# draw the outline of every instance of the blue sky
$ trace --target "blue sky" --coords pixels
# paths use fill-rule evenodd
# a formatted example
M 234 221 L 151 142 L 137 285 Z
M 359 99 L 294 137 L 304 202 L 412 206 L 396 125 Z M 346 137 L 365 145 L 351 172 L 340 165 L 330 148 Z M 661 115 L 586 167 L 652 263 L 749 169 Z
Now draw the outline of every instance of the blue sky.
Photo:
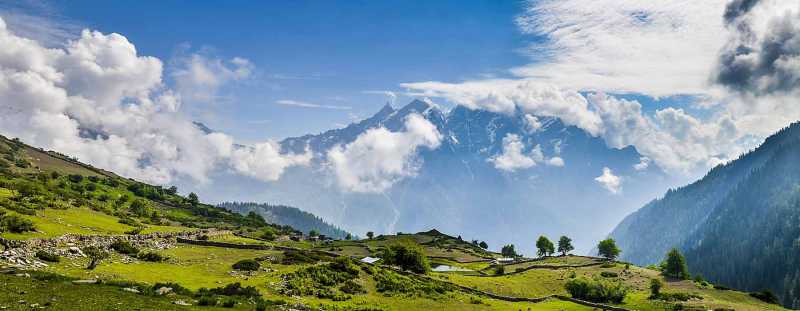
M 87 28 L 122 34 L 135 45 L 140 55 L 156 56 L 167 64 L 178 55 L 200 51 L 221 58 L 244 57 L 256 66 L 256 74 L 245 82 L 228 84 L 222 91 L 228 100 L 202 108 L 214 111 L 196 116 L 211 127 L 224 131 L 244 140 L 275 138 L 319 132 L 376 112 L 388 99 L 383 95 L 362 93 L 371 90 L 401 91 L 399 83 L 430 80 L 455 81 L 479 78 L 485 75 L 507 76 L 506 69 L 523 63 L 528 59 L 518 51 L 533 37 L 521 34 L 514 23 L 514 16 L 520 13 L 523 3 L 516 1 L 429 1 L 422 4 L 405 1 L 350 1 L 338 2 L 316 1 L 229 1 L 223 4 L 199 1 L 134 1 L 125 3 L 89 1 L 61 1 L 50 3 L 50 8 L 62 17 Z M 352 107 L 348 110 L 317 109 L 276 105 L 275 101 L 286 99 L 324 105 Z M 409 102 L 409 97 L 400 97 L 396 104 Z
M 71 98 L 45 111 L 59 111 L 53 118 L 70 119 L 81 127 L 96 126 L 131 140 L 139 130 L 118 127 L 118 119 L 97 120 L 97 115 L 129 109 L 128 102 L 155 102 L 168 113 L 155 115 L 175 120 L 146 129 L 169 137 L 169 142 L 182 142 L 181 132 L 161 128 L 186 119 L 200 121 L 229 137 L 204 137 L 226 158 L 231 139 L 248 145 L 269 144 L 285 137 L 319 132 L 367 117 L 390 100 L 383 92 L 397 94 L 397 107 L 416 97 L 428 97 L 447 108 L 457 104 L 504 113 L 520 112 L 539 117 L 554 117 L 604 140 L 612 148 L 632 147 L 669 173 L 699 172 L 738 156 L 768 135 L 800 117 L 800 110 L 793 104 L 794 94 L 785 90 L 764 95 L 745 83 L 729 84 L 717 79 L 724 70 L 721 56 L 736 42 L 746 40 L 753 53 L 761 53 L 758 40 L 769 40 L 769 29 L 756 28 L 756 36 L 742 37 L 722 17 L 729 0 L 688 1 L 670 0 L 660 3 L 631 0 L 430 1 L 274 1 L 264 2 L 226 1 L 224 6 L 194 1 L 150 1 L 120 2 L 27 0 L 0 4 L 0 15 L 9 31 L 1 34 L 25 49 L 36 51 L 49 67 L 45 71 L 11 54 L 8 67 L 43 79 Z M 761 9 L 748 13 L 756 25 L 769 25 L 769 21 L 797 10 L 790 2 L 763 0 Z M 65 81 L 48 73 L 70 74 L 74 69 L 63 57 L 87 66 L 87 74 L 98 74 L 95 88 L 82 88 L 85 76 L 72 77 L 77 81 Z M 7 128 L 51 147 L 63 140 L 39 134 L 44 130 L 23 125 Z M 127 156 L 151 155 L 162 151 L 135 146 Z M 119 56 L 110 65 L 94 54 Z M 58 53 L 50 54 L 41 47 L 57 47 Z M 175 95 L 178 106 L 162 99 Z M 34 39 L 36 47 L 21 39 Z M 35 91 L 30 98 L 47 93 Z M 98 33 L 80 33 L 85 28 Z

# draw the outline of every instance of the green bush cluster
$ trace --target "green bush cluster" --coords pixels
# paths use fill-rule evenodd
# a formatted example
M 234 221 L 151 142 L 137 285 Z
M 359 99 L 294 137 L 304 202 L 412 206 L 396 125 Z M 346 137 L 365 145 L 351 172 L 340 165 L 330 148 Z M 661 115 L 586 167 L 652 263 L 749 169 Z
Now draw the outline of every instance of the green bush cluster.
M 133 256 L 139 254 L 140 250 L 131 244 L 127 241 L 121 240 L 116 240 L 115 242 L 110 245 L 111 249 L 121 254 L 123 254 Z
M 391 245 L 383 250 L 382 259 L 385 264 L 399 266 L 401 269 L 424 274 L 430 272 L 430 265 L 421 247 L 410 242 Z
M 137 258 L 144 261 L 153 262 L 160 262 L 168 260 L 168 257 L 162 255 L 154 252 L 142 252 L 137 255 Z
M 43 250 L 40 250 L 36 252 L 35 257 L 41 260 L 49 262 L 60 262 L 60 258 L 61 257 L 56 254 L 50 253 Z
M 374 273 L 374 278 L 377 283 L 376 286 L 378 292 L 386 294 L 404 294 L 414 296 L 433 296 L 446 293 L 452 290 L 448 285 L 430 280 L 409 277 L 392 271 L 383 269 Z
M 280 291 L 287 295 L 314 296 L 320 298 L 338 300 L 345 300 L 350 298 L 348 296 L 338 293 L 334 289 L 335 287 L 357 278 L 360 270 L 349 258 L 341 257 L 331 263 L 323 265 L 312 266 L 284 275 L 284 279 L 286 283 L 285 287 Z M 352 290 L 356 288 L 351 285 L 344 287 L 348 290 Z
M 206 288 L 201 288 L 197 291 L 196 296 L 201 297 L 207 297 L 216 295 L 225 296 L 237 296 L 247 298 L 254 298 L 262 296 L 257 289 L 252 286 L 248 286 L 244 287 L 238 282 L 229 284 L 223 287 L 214 288 L 210 289 Z
M 596 279 L 577 278 L 569 280 L 565 285 L 565 288 L 573 298 L 594 302 L 603 303 L 609 302 L 614 303 L 621 303 L 625 298 L 629 290 L 625 285 L 620 282 L 612 282 L 604 280 Z
M 749 295 L 753 297 L 768 303 L 773 304 L 779 304 L 779 300 L 778 298 L 772 291 L 768 290 L 763 290 L 765 291 L 755 292 L 751 292 Z
M 0 214 L 0 231 L 10 232 L 15 233 L 22 233 L 36 230 L 32 221 L 29 220 L 16 215 L 6 215 Z
M 259 270 L 260 266 L 259 262 L 253 259 L 245 259 L 237 262 L 232 265 L 232 268 L 236 270 L 247 271 L 255 271 Z
M 599 274 L 603 277 L 608 278 L 615 278 L 619 276 L 618 273 L 609 271 L 603 271 Z

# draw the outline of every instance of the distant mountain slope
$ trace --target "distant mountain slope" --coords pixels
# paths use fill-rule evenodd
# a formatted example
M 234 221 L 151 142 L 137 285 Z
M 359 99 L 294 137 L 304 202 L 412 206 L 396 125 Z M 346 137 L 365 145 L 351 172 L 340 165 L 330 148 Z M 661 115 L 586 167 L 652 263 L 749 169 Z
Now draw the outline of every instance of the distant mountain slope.
M 321 234 L 335 238 L 344 239 L 349 233 L 337 227 L 326 222 L 313 214 L 306 212 L 294 207 L 250 202 L 225 202 L 218 205 L 219 207 L 245 215 L 252 211 L 261 215 L 268 223 L 272 223 L 280 225 L 288 225 L 307 234 L 312 230 L 315 230 Z
M 469 239 L 485 240 L 493 249 L 514 242 L 520 251 L 530 253 L 535 251 L 533 238 L 541 234 L 556 237 L 563 234 L 573 235 L 578 252 L 585 252 L 616 225 L 620 219 L 676 182 L 653 165 L 643 170 L 633 169 L 642 156 L 633 148 L 616 149 L 608 147 L 603 139 L 595 137 L 576 127 L 564 125 L 558 118 L 526 115 L 522 113 L 503 114 L 457 106 L 447 111 L 430 102 L 416 100 L 398 108 L 387 105 L 372 116 L 343 128 L 329 130 L 322 133 L 284 139 L 280 144 L 285 152 L 304 152 L 308 147 L 314 156 L 310 167 L 294 167 L 287 169 L 280 180 L 268 184 L 235 176 L 214 175 L 214 187 L 196 190 L 211 200 L 220 202 L 232 200 L 266 202 L 290 206 L 297 206 L 362 237 L 368 230 L 380 234 L 398 232 L 417 232 L 437 228 L 445 232 L 458 233 Z M 419 168 L 416 175 L 403 179 L 382 193 L 352 193 L 340 188 L 327 160 L 327 152 L 336 145 L 345 145 L 354 141 L 369 129 L 383 127 L 393 132 L 404 131 L 404 120 L 413 113 L 421 115 L 437 128 L 442 137 L 441 145 L 435 149 L 421 149 L 417 157 Z M 489 159 L 503 153 L 503 138 L 510 134 L 518 136 L 526 154 L 538 147 L 545 158 L 561 157 L 564 166 L 553 166 L 541 161 L 535 166 L 510 172 L 497 169 Z M 596 182 L 595 178 L 601 175 L 604 167 L 608 167 L 623 180 L 621 193 L 611 193 Z M 191 190 L 193 185 L 180 185 Z
M 653 201 L 624 220 L 611 234 L 618 242 L 623 251 L 622 258 L 638 264 L 658 263 L 670 247 L 680 247 L 686 254 L 691 272 L 701 274 L 711 280 L 746 290 L 758 290 L 769 288 L 779 294 L 784 304 L 793 307 L 800 307 L 800 193 L 800 123 L 795 123 L 770 137 L 757 149 L 726 165 L 714 168 L 702 179 L 688 186 L 670 191 L 661 199 Z

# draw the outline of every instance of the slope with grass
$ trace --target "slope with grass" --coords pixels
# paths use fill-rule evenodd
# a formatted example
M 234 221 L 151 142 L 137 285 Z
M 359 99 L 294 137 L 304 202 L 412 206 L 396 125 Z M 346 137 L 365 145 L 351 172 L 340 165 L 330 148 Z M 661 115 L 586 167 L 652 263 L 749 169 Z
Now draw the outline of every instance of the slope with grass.
M 596 258 L 571 256 L 528 259 L 501 265 L 494 263 L 501 255 L 435 230 L 413 234 L 386 235 L 364 240 L 333 240 L 307 236 L 288 226 L 271 224 L 257 213 L 241 214 L 200 203 L 196 196 L 179 196 L 176 189 L 148 185 L 99 170 L 60 155 L 31 148 L 17 141 L 0 138 L 0 240 L 7 249 L 0 256 L 0 306 L 10 310 L 42 307 L 55 310 L 213 310 L 217 309 L 256 310 L 590 310 L 598 307 L 586 301 L 571 300 L 565 284 L 576 279 L 602 279 L 628 289 L 628 295 L 613 308 L 660 311 L 665 308 L 725 308 L 739 310 L 780 310 L 780 306 L 764 303 L 744 293 L 719 289 L 702 282 L 665 280 L 664 292 L 691 298 L 686 301 L 649 300 L 648 281 L 664 278 L 656 271 L 619 263 L 605 263 Z M 365 257 L 382 257 L 373 265 L 360 261 Z M 429 266 L 454 268 L 430 271 Z

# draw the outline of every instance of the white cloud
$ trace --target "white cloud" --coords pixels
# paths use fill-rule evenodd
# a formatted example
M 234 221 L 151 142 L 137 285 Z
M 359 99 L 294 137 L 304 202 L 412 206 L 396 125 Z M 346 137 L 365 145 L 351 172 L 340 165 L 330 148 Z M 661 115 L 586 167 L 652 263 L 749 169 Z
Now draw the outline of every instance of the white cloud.
M 220 166 L 242 167 L 237 161 L 248 160 L 247 153 L 252 152 L 266 163 L 280 163 L 274 166 L 254 167 L 272 180 L 287 166 L 304 164 L 296 155 L 285 155 L 257 148 L 243 150 L 235 146 L 231 137 L 220 133 L 205 134 L 179 112 L 181 96 L 164 87 L 162 80 L 162 62 L 157 58 L 137 55 L 136 48 L 123 35 L 84 30 L 76 40 L 65 43 L 63 48 L 46 48 L 36 41 L 13 34 L 0 18 L 0 104 L 0 132 L 7 136 L 18 137 L 28 143 L 74 156 L 93 165 L 130 177 L 161 184 L 168 183 L 177 176 L 185 176 L 201 182 L 208 181 L 208 172 Z M 233 60 L 239 66 L 243 66 L 244 60 Z M 234 75 L 243 76 L 244 72 L 240 71 Z M 209 82 L 215 78 L 206 77 Z
M 309 149 L 303 154 L 298 154 L 282 155 L 280 152 L 280 144 L 270 141 L 269 142 L 259 143 L 252 147 L 244 147 L 233 151 L 231 158 L 231 162 L 234 169 L 238 172 L 244 175 L 253 177 L 263 181 L 275 181 L 279 179 L 286 168 L 293 166 L 305 166 L 309 164 L 312 158 L 312 153 Z
M 536 161 L 533 157 L 542 158 L 542 156 L 540 148 L 536 148 L 529 153 L 525 153 L 525 146 L 520 140 L 520 136 L 513 134 L 508 134 L 503 138 L 502 147 L 502 153 L 488 160 L 498 169 L 511 172 L 522 169 L 526 169 L 536 165 Z
M 219 87 L 231 81 L 236 81 L 245 79 L 251 76 L 255 67 L 249 60 L 239 57 L 235 57 L 227 61 L 220 59 L 207 56 L 202 54 L 195 53 L 187 56 L 178 58 L 177 63 L 177 68 L 171 74 L 176 83 L 176 87 L 183 100 L 193 102 L 208 103 L 217 100 Z
M 526 148 L 519 135 L 513 134 L 508 134 L 503 138 L 502 145 L 502 152 L 488 160 L 494 164 L 495 168 L 509 172 L 531 168 L 542 162 L 550 166 L 563 167 L 565 163 L 561 157 L 546 158 L 540 145 L 535 145 L 530 151 L 526 152 Z
M 418 114 L 411 114 L 405 121 L 405 131 L 399 132 L 391 132 L 383 127 L 371 129 L 360 135 L 352 143 L 342 146 L 336 146 L 327 152 L 327 158 L 336 177 L 339 185 L 343 190 L 352 192 L 373 193 L 381 192 L 389 188 L 397 182 L 407 177 L 415 176 L 420 165 L 416 155 L 419 148 L 423 147 L 433 149 L 438 148 L 441 142 L 441 135 L 435 126 Z
M 722 14 L 728 0 L 706 0 L 702 1 L 680 0 L 658 1 L 620 0 L 544 0 L 540 1 L 530 1 L 526 11 L 516 19 L 517 23 L 524 32 L 547 37 L 546 43 L 536 43 L 530 47 L 530 52 L 536 59 L 534 63 L 511 70 L 516 75 L 573 89 L 614 92 L 635 92 L 659 97 L 677 94 L 703 94 L 708 92 L 709 73 L 717 56 L 717 52 L 725 43 L 725 31 L 722 20 Z
M 602 171 L 602 175 L 598 176 L 594 180 L 607 190 L 613 194 L 619 194 L 622 190 L 621 181 L 622 181 L 620 177 L 613 174 L 612 170 L 608 167 L 604 167 Z
M 534 133 L 541 129 L 543 125 L 542 124 L 538 119 L 537 117 L 530 114 L 525 114 L 524 118 L 525 124 L 525 130 L 530 134 Z
M 562 167 L 566 165 L 565 164 L 564 160 L 560 157 L 553 157 L 549 159 L 546 161 L 547 165 L 558 167 Z
M 348 106 L 324 105 L 316 104 L 307 102 L 294 100 L 285 99 L 283 100 L 279 100 L 275 103 L 279 105 L 309 108 L 327 109 L 336 110 L 349 110 L 353 108 Z
M 636 164 L 633 165 L 633 168 L 637 171 L 641 171 L 646 170 L 649 166 L 651 160 L 647 157 L 640 157 L 640 162 Z

